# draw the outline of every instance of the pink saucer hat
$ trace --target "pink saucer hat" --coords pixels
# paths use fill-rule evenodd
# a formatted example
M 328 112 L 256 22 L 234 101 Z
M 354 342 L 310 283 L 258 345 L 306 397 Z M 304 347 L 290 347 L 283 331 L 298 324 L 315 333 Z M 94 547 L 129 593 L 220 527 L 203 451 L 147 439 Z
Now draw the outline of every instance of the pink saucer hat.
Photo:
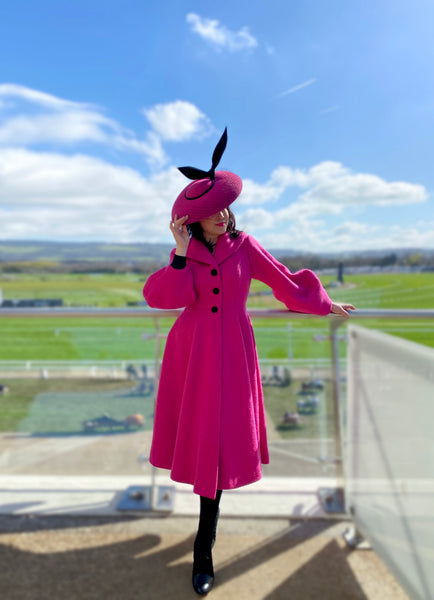
M 184 188 L 177 198 L 172 208 L 172 221 L 176 216 L 180 217 L 188 215 L 187 224 L 196 222 L 211 216 L 228 207 L 240 195 L 242 188 L 242 179 L 237 175 L 228 171 L 215 171 L 227 144 L 227 127 L 224 131 L 213 153 L 211 169 L 207 172 L 191 167 L 180 167 L 179 170 L 186 176 L 194 181 Z

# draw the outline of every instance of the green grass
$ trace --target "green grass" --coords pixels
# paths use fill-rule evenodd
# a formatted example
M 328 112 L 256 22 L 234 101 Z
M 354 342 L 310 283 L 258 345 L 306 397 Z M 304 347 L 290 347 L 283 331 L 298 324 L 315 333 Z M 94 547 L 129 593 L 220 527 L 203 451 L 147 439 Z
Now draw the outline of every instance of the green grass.
M 0 360 L 126 360 L 136 358 L 142 358 L 153 353 L 153 340 L 143 341 L 141 336 L 145 330 L 153 331 L 152 322 L 135 319 L 130 320 L 99 318 L 92 319 L 86 318 L 37 318 L 33 319 L 25 318 L 15 318 L 8 321 L 0 319 Z
M 37 299 L 44 298 L 62 298 L 65 306 L 84 306 L 111 307 L 124 306 L 128 302 L 139 302 L 143 300 L 142 293 L 145 277 L 141 277 L 135 274 L 67 274 L 56 275 L 46 274 L 41 275 L 29 274 L 3 274 L 0 278 L 0 286 L 3 291 L 3 297 L 8 299 L 25 298 Z
M 319 403 L 317 412 L 313 414 L 301 414 L 302 423 L 298 426 L 290 425 L 283 425 L 281 420 L 286 411 L 297 412 L 297 393 L 301 388 L 301 380 L 293 380 L 290 386 L 285 388 L 269 387 L 264 387 L 264 401 L 267 412 L 272 420 L 279 435 L 282 439 L 313 438 L 320 438 L 325 439 L 334 437 L 333 405 L 331 385 L 330 381 L 324 381 L 324 389 L 320 391 L 316 394 L 319 399 Z
M 151 360 L 154 355 L 154 339 L 144 340 L 143 334 L 153 335 L 154 330 L 153 322 L 144 318 L 59 318 L 2 318 L 0 309 L 0 360 Z M 131 275 L 27 276 L 2 276 L 0 283 L 5 297 L 63 297 L 66 304 L 109 306 L 123 306 L 128 298 L 140 299 L 143 282 L 139 276 Z M 434 308 L 434 274 L 428 273 L 346 276 L 344 288 L 329 288 L 330 295 L 337 301 L 349 301 L 359 308 Z M 329 341 L 315 341 L 315 335 L 328 333 L 327 320 L 319 318 L 300 319 L 258 318 L 253 321 L 260 358 L 273 359 L 286 358 L 290 352 L 294 358 L 324 358 L 330 355 Z M 434 325 L 433 321 L 372 319 L 360 321 L 363 325 L 376 328 L 429 346 L 434 347 Z M 249 297 L 249 307 L 283 308 L 271 294 Z M 261 282 L 253 281 L 251 291 L 262 291 L 268 289 Z M 162 332 L 169 330 L 173 320 L 161 318 Z M 344 356 L 346 345 L 342 341 L 339 352 Z M 324 278 L 324 284 L 330 283 L 331 278 Z
M 367 274 L 346 276 L 344 286 L 340 288 L 329 289 L 330 295 L 337 301 L 344 301 L 352 303 L 360 308 L 396 309 L 401 308 L 412 308 L 417 309 L 434 308 L 434 273 L 427 273 Z M 324 277 L 324 284 L 328 283 L 328 279 Z
M 143 339 L 143 334 L 154 335 L 153 321 L 142 318 L 110 318 L 104 317 L 3 318 L 0 311 L 0 360 L 30 361 L 35 360 L 112 360 L 135 361 L 154 360 L 155 338 Z M 143 398 L 127 396 L 128 406 L 122 404 L 120 397 L 124 399 L 131 384 L 125 381 L 49 380 L 13 380 L 9 382 L 11 392 L 0 397 L 0 431 L 20 431 L 27 427 L 36 432 L 77 432 L 77 422 L 109 411 L 114 418 L 124 418 L 123 411 L 142 412 L 137 406 L 150 411 Z M 28 298 L 61 297 L 67 306 L 91 306 L 108 307 L 123 306 L 130 301 L 140 301 L 144 279 L 136 275 L 2 275 L 0 283 L 5 298 Z M 339 288 L 328 288 L 330 296 L 337 301 L 349 301 L 359 308 L 434 308 L 434 273 L 414 273 L 410 274 L 380 274 L 345 276 L 345 285 Z M 303 359 L 327 358 L 330 354 L 330 343 L 326 340 L 316 342 L 315 335 L 328 335 L 328 321 L 320 318 L 296 319 L 274 318 L 258 318 L 253 321 L 259 356 L 263 359 L 279 359 L 291 356 Z M 264 393 L 267 410 L 282 438 L 307 437 L 333 437 L 333 410 L 329 382 L 321 396 L 319 411 L 313 415 L 305 415 L 300 429 L 280 425 L 283 414 L 289 410 L 295 411 L 300 382 L 293 382 L 289 388 L 265 388 Z M 392 320 L 370 319 L 354 321 L 434 348 L 434 322 L 430 320 Z M 249 308 L 284 308 L 270 294 L 249 297 Z M 160 322 L 162 332 L 168 332 L 174 320 L 163 317 Z M 264 283 L 253 281 L 251 290 L 257 292 L 267 290 Z M 340 342 L 340 352 L 343 357 L 346 352 L 346 342 Z M 68 406 L 80 407 L 76 415 Z M 322 281 L 327 285 L 333 279 L 329 276 Z
M 124 380 L 52 379 L 47 380 L 33 379 L 14 379 L 3 381 L 11 389 L 8 393 L 0 396 L 0 431 L 13 431 L 45 435 L 70 435 L 83 433 L 81 421 L 107 414 L 116 419 L 123 419 L 130 414 L 141 413 L 145 418 L 145 429 L 151 429 L 153 421 L 153 395 L 140 396 L 132 392 L 133 384 Z M 318 393 L 320 401 L 318 412 L 302 415 L 302 424 L 297 427 L 282 425 L 281 421 L 285 411 L 297 411 L 297 394 L 301 386 L 301 381 L 295 380 L 286 388 L 264 387 L 264 401 L 268 412 L 280 437 L 284 439 L 307 438 L 329 438 L 334 436 L 333 409 L 330 382 L 326 381 L 324 390 Z
M 14 379 L 3 381 L 11 389 L 8 393 L 0 396 L 0 431 L 17 431 L 35 434 L 82 434 L 81 422 L 106 413 L 117 419 L 123 419 L 129 414 L 139 412 L 145 416 L 145 429 L 152 427 L 153 403 L 153 396 L 139 396 L 131 392 L 131 383 L 126 381 L 77 379 L 67 380 Z M 332 403 L 330 383 L 326 381 L 324 391 L 319 392 L 320 408 L 316 414 L 304 415 L 302 425 L 296 428 L 280 425 L 283 414 L 288 410 L 297 411 L 297 393 L 300 388 L 300 381 L 293 381 L 288 388 L 264 387 L 264 397 L 267 410 L 281 437 L 285 439 L 303 437 L 333 437 Z
M 49 360 L 149 360 L 154 359 L 155 345 L 153 322 L 144 318 L 139 319 L 121 318 L 76 318 L 15 318 L 8 321 L 0 319 L 0 360 L 30 361 Z M 291 350 L 294 358 L 321 358 L 329 356 L 330 345 L 328 341 L 315 342 L 314 337 L 317 333 L 328 334 L 327 323 L 319 318 L 292 322 L 292 330 L 288 329 L 288 319 L 254 320 L 255 337 L 260 358 L 269 359 L 279 359 L 286 358 Z M 161 329 L 162 333 L 167 333 L 173 320 L 162 318 Z M 149 335 L 151 339 L 143 339 L 143 335 Z M 164 351 L 165 339 L 160 346 Z M 346 350 L 343 343 L 342 350 Z
M 143 408 L 145 397 L 130 394 L 129 389 L 132 384 L 125 381 L 68 379 L 56 380 L 28 379 L 1 380 L 9 387 L 9 392 L 0 396 L 0 431 L 24 431 L 33 433 L 48 432 L 52 433 L 65 432 L 73 432 L 77 430 L 77 425 L 81 420 L 99 416 L 105 412 L 110 413 L 113 418 L 125 418 L 124 412 L 130 413 L 139 412 L 143 413 Z M 91 397 L 92 403 L 88 402 Z M 128 400 L 127 405 L 124 398 Z
M 45 298 L 49 297 L 62 298 L 66 306 L 98 306 L 102 307 L 123 306 L 130 301 L 137 302 L 142 300 L 142 289 L 146 277 L 133 274 L 67 274 L 69 275 L 1 274 L 0 282 L 4 298 Z M 400 273 L 362 274 L 345 276 L 345 284 L 340 288 L 329 288 L 330 295 L 336 300 L 352 302 L 360 308 L 434 308 L 434 273 Z M 254 307 L 274 308 L 283 306 L 270 295 L 249 297 L 249 307 Z M 259 281 L 252 281 L 251 292 L 259 292 L 269 289 Z M 328 276 L 321 279 L 327 286 L 334 278 Z

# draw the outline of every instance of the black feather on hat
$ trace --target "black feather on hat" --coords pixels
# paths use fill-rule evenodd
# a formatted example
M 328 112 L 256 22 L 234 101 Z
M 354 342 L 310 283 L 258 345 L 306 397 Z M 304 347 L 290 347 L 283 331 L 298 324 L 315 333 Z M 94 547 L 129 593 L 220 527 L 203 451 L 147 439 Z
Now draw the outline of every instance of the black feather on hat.
M 188 178 L 194 180 L 181 193 L 176 200 L 172 209 L 172 220 L 176 219 L 175 214 L 178 218 L 189 215 L 188 223 L 192 223 L 206 218 L 228 207 L 241 193 L 242 181 L 236 174 L 226 171 L 215 171 L 226 148 L 227 142 L 227 127 L 223 133 L 213 152 L 212 159 L 212 165 L 209 171 L 205 171 L 192 167 L 179 167 L 179 171 Z

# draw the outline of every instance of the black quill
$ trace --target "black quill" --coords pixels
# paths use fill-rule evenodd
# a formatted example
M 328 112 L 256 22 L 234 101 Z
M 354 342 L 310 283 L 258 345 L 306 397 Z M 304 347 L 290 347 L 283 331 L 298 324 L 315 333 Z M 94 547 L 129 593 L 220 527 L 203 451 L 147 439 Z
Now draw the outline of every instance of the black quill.
M 227 127 L 226 127 L 221 137 L 214 150 L 212 157 L 212 164 L 211 168 L 208 172 L 192 167 L 178 167 L 179 171 L 188 178 L 194 180 L 199 180 L 207 178 L 214 180 L 215 178 L 215 170 L 219 163 L 226 148 L 227 142 Z

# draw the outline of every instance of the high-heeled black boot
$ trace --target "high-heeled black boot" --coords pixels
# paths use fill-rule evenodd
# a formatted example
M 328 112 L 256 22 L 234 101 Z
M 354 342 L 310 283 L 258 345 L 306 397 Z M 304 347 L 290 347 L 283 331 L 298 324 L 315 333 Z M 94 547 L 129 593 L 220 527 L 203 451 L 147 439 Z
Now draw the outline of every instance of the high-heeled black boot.
M 219 504 L 221 496 L 221 490 L 217 490 L 216 499 L 212 499 L 201 496 L 200 503 L 200 515 L 198 531 L 194 545 L 194 558 L 192 580 L 193 587 L 196 592 L 201 595 L 205 595 L 212 589 L 214 582 L 214 574 L 212 556 L 212 549 L 215 542 L 217 525 L 219 514 Z

